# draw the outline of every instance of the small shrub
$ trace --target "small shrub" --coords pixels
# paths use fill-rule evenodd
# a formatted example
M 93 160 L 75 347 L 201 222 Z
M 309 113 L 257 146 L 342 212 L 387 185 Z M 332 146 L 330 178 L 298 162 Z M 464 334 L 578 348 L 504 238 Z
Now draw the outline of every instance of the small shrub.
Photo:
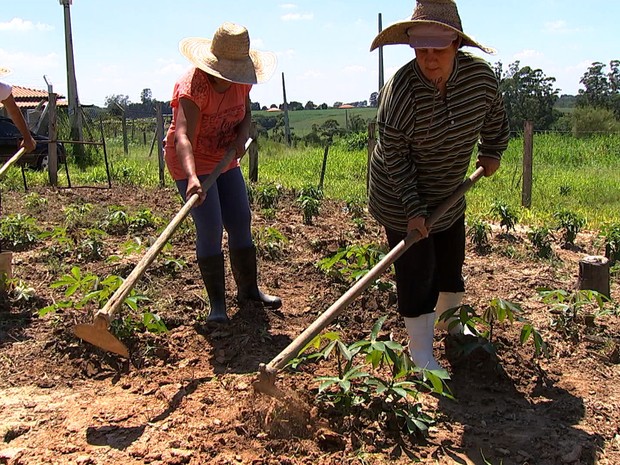
M 613 223 L 611 224 L 605 224 L 602 229 L 601 234 L 604 239 L 605 245 L 605 255 L 609 260 L 612 267 L 616 262 L 620 261 L 620 223 Z
M 537 227 L 526 233 L 533 246 L 535 250 L 536 255 L 541 258 L 547 259 L 553 257 L 552 243 L 551 239 L 552 237 L 549 228 L 545 227 Z
M 303 186 L 298 195 L 297 202 L 300 206 L 302 210 L 303 220 L 304 224 L 309 225 L 313 224 L 313 218 L 319 214 L 321 201 L 323 197 L 322 190 L 313 186 Z
M 43 197 L 39 194 L 35 192 L 31 192 L 25 196 L 24 201 L 25 199 L 25 207 L 29 210 L 36 212 L 40 212 L 44 210 L 47 206 L 48 202 L 47 198 Z
M 317 263 L 318 269 L 331 276 L 347 284 L 350 284 L 358 280 L 370 271 L 385 255 L 384 250 L 374 244 L 366 245 L 351 245 L 340 249 L 333 255 L 320 260 Z
M 73 230 L 82 227 L 87 227 L 89 223 L 89 215 L 92 211 L 93 207 L 91 203 L 86 203 L 82 204 L 72 204 L 62 209 L 65 215 L 65 224 L 68 230 Z
M 277 205 L 282 195 L 282 187 L 280 184 L 276 184 L 268 183 L 270 184 L 260 185 L 255 187 L 254 192 L 254 199 L 258 204 L 261 209 L 275 208 Z
M 585 225 L 586 223 L 585 219 L 578 214 L 567 210 L 564 210 L 554 213 L 554 218 L 558 219 L 558 224 L 557 229 L 562 232 L 563 247 L 573 246 L 578 233 Z
M 274 259 L 282 258 L 285 253 L 285 247 L 288 241 L 285 235 L 275 228 L 271 227 L 257 229 L 254 234 L 254 240 L 258 252 L 263 258 Z
M 490 241 L 489 239 L 491 232 L 491 227 L 488 223 L 483 220 L 478 219 L 474 219 L 468 226 L 467 231 L 467 235 L 472 242 L 477 251 L 484 251 L 488 249 L 490 245 Z
M 14 215 L 8 215 L 7 217 L 0 219 L 0 240 L 4 245 L 9 244 L 16 250 L 23 250 L 37 242 L 40 232 L 36 219 L 28 215 L 16 214 Z
M 492 204 L 491 211 L 495 216 L 499 218 L 500 222 L 500 227 L 504 229 L 507 234 L 514 230 L 516 225 L 518 221 L 518 217 L 517 213 L 513 207 L 506 203 L 502 201 L 497 201 Z

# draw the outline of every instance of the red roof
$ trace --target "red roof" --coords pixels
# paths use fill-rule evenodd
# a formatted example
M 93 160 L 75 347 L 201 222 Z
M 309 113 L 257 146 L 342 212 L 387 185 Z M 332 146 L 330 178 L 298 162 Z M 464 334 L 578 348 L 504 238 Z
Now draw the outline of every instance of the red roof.
M 48 92 L 14 85 L 12 87 L 12 93 L 19 108 L 34 108 L 42 101 L 47 101 L 48 96 Z M 57 106 L 68 106 L 68 103 L 63 95 L 57 94 Z M 2 107 L 1 103 L 0 107 Z

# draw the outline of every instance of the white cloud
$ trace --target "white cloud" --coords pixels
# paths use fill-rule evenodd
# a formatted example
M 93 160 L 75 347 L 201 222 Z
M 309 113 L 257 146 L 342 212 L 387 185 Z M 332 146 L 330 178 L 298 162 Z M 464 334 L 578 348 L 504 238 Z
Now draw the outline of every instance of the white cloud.
M 514 59 L 520 61 L 526 59 L 541 58 L 545 55 L 541 52 L 536 50 L 531 49 L 527 49 L 519 52 L 514 55 Z
M 315 17 L 313 13 L 287 13 L 289 14 L 282 15 L 281 18 L 284 21 L 294 21 L 307 20 L 311 20 Z
M 358 65 L 348 65 L 350 66 L 346 66 L 343 68 L 343 72 L 347 74 L 359 74 L 366 73 L 368 69 L 364 66 Z
M 26 32 L 35 30 L 40 31 L 50 31 L 54 29 L 54 27 L 50 25 L 41 23 L 33 23 L 32 21 L 24 20 L 20 18 L 13 18 L 11 21 L 5 22 L 0 23 L 0 31 L 19 32 Z
M 295 50 L 293 49 L 286 49 L 288 50 L 279 51 L 275 52 L 277 56 L 277 57 L 292 58 L 297 54 Z
M 580 30 L 577 28 L 570 28 L 565 20 L 558 20 L 545 23 L 545 31 L 554 34 L 562 34 L 578 32 Z
M 285 9 L 293 9 L 297 8 L 297 5 L 292 3 L 285 3 L 280 5 L 280 8 Z
M 321 79 L 325 77 L 325 73 L 323 71 L 316 69 L 309 69 L 304 72 L 304 73 L 297 76 L 298 80 L 314 80 Z
M 154 72 L 158 75 L 169 76 L 178 76 L 182 74 L 185 70 L 189 68 L 190 65 L 181 64 L 177 62 L 173 62 L 169 61 L 159 60 L 159 68 Z

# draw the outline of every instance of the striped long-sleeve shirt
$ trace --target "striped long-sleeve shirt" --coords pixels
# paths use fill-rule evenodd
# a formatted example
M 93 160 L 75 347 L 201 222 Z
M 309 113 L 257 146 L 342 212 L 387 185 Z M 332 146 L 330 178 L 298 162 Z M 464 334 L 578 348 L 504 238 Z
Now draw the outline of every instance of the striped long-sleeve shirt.
M 465 177 L 473 152 L 477 144 L 479 155 L 500 159 L 509 139 L 509 126 L 498 81 L 491 67 L 481 58 L 459 51 L 456 56 L 454 68 L 446 84 L 446 94 L 443 98 L 433 84 L 424 77 L 415 59 L 404 66 L 387 82 L 380 94 L 377 120 L 379 132 L 379 138 L 370 162 L 369 192 L 369 210 L 382 225 L 396 231 L 406 232 L 408 219 L 420 216 L 426 216 L 458 187 Z M 439 232 L 451 226 L 465 211 L 465 200 L 461 199 L 434 224 L 432 232 Z

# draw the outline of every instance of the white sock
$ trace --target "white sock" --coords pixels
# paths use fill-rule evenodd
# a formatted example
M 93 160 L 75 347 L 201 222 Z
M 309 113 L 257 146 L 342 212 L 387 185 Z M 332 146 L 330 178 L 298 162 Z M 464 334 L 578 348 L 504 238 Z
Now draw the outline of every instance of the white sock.
M 412 360 L 416 366 L 430 370 L 438 370 L 442 368 L 433 356 L 433 345 L 435 317 L 434 313 L 430 313 L 413 318 L 404 318 L 405 325 L 409 336 L 409 349 Z

